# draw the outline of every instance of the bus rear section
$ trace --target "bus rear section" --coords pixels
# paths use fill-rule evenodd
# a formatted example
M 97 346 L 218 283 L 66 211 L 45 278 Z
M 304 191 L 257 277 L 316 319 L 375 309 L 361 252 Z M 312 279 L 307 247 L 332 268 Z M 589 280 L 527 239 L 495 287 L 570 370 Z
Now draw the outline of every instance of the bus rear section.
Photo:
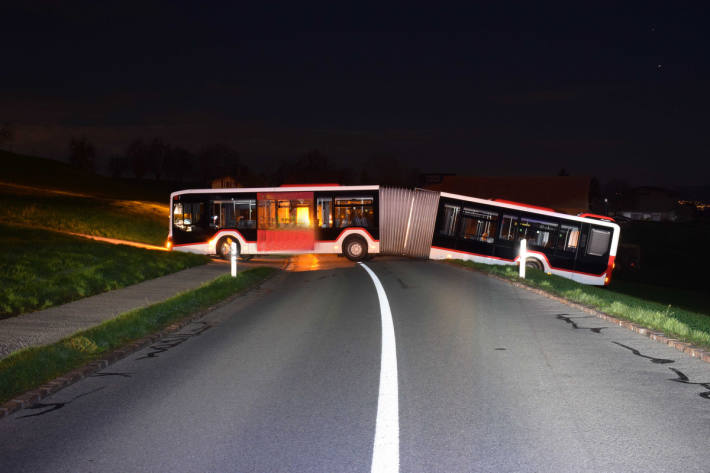
M 607 285 L 610 281 L 620 234 L 618 225 L 606 217 L 575 216 L 559 213 L 553 210 L 516 203 L 472 198 L 453 194 L 442 193 L 437 217 L 430 258 L 435 259 L 457 258 L 488 264 L 519 264 L 520 241 L 525 238 L 527 246 L 526 266 L 541 270 L 586 284 L 597 285 Z

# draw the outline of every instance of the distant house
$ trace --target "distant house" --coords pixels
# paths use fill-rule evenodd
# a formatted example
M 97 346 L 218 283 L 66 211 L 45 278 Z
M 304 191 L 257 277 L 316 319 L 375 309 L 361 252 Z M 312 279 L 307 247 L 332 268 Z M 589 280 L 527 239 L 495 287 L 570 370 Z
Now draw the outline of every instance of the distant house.
M 675 221 L 677 218 L 677 196 L 675 192 L 662 188 L 645 186 L 632 189 L 628 196 L 621 205 L 620 209 L 616 210 L 615 215 L 620 215 L 632 220 L 643 221 Z
M 560 212 L 574 215 L 589 211 L 589 203 L 591 178 L 580 176 L 552 176 L 530 177 L 525 176 L 507 177 L 489 177 L 442 175 L 440 181 L 428 183 L 424 187 L 431 190 L 461 194 L 486 199 L 500 199 L 552 208 Z
M 235 188 L 240 187 L 238 183 L 234 177 L 228 176 L 224 176 L 226 177 L 222 177 L 214 179 L 211 184 L 213 188 Z

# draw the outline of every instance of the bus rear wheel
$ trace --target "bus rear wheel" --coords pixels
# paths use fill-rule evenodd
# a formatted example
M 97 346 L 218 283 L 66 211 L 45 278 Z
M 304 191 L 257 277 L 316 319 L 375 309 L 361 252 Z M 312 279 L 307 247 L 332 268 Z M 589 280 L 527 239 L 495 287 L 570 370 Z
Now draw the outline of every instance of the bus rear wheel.
M 532 258 L 527 258 L 525 264 L 526 268 L 529 268 L 539 270 L 543 272 L 544 268 L 542 264 L 539 260 Z
M 218 256 L 223 259 L 228 260 L 231 255 L 231 244 L 232 242 L 236 243 L 237 256 L 241 255 L 240 254 L 240 245 L 237 240 L 230 236 L 225 236 L 219 240 L 216 249 Z
M 367 258 L 368 252 L 367 242 L 362 237 L 358 236 L 350 236 L 344 241 L 343 246 L 343 252 L 348 259 L 355 262 L 363 260 Z

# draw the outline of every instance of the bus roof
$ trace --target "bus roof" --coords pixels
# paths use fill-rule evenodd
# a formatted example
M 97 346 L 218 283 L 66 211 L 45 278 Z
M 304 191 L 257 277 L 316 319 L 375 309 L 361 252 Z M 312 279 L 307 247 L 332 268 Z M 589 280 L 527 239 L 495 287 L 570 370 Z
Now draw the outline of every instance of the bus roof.
M 611 220 L 585 217 L 583 214 L 579 216 L 562 213 L 551 209 L 508 201 L 483 199 L 451 193 L 441 192 L 441 197 L 456 199 L 515 210 L 534 212 L 541 215 L 547 215 L 553 217 L 588 223 L 592 223 L 604 226 L 614 227 L 618 228 L 618 225 Z
M 301 185 L 288 185 L 273 187 L 243 188 L 218 188 L 188 189 L 182 190 L 171 193 L 171 201 L 175 195 L 192 194 L 228 193 L 278 192 L 285 192 L 290 190 L 302 192 L 309 189 L 316 191 L 334 191 L 369 190 L 378 190 L 381 186 L 342 186 L 335 184 L 331 184 L 321 185 L 317 184 Z

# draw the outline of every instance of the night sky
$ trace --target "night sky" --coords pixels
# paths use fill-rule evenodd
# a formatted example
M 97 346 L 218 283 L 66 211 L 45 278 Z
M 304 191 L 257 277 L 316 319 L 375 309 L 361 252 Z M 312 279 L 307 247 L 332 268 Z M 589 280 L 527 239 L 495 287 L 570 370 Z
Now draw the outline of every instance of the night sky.
M 70 137 L 84 136 L 96 144 L 100 157 L 121 153 L 132 139 L 157 137 L 195 151 L 205 145 L 222 142 L 235 148 L 250 166 L 267 169 L 280 161 L 317 148 L 338 163 L 355 168 L 371 156 L 391 156 L 420 171 L 483 175 L 554 175 L 564 167 L 570 174 L 629 179 L 634 185 L 702 185 L 710 183 L 710 24 L 702 1 L 693 4 L 641 2 L 603 9 L 571 1 L 575 8 L 543 7 L 536 3 L 489 2 L 487 6 L 445 9 L 432 1 L 424 10 L 411 7 L 315 6 L 294 2 L 287 6 L 251 7 L 190 2 L 73 2 L 69 5 L 48 1 L 1 8 L 0 122 L 13 122 L 16 130 L 12 150 L 48 157 L 65 158 Z

